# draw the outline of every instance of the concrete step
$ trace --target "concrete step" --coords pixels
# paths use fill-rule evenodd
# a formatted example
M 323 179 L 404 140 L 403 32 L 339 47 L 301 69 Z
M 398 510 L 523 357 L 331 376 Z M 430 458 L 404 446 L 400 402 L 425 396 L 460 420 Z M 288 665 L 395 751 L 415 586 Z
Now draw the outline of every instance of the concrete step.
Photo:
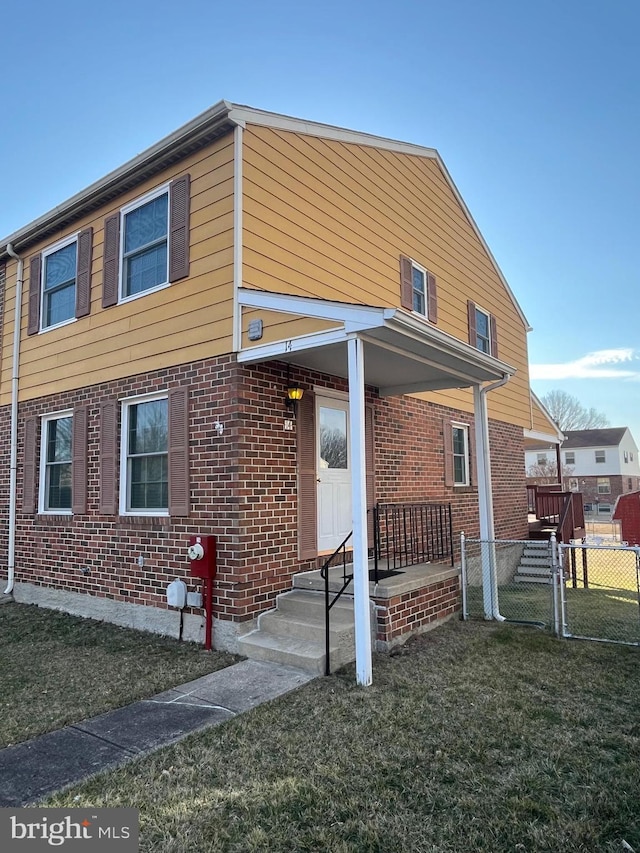
M 514 576 L 513 581 L 516 583 L 526 583 L 549 584 L 551 583 L 551 575 L 528 575 L 530 574 L 523 575 L 519 573 Z
M 275 609 L 260 615 L 257 629 L 239 638 L 239 652 L 251 659 L 275 662 L 298 667 L 314 674 L 323 674 L 325 669 L 325 601 L 323 593 L 295 589 L 277 596 Z M 330 654 L 332 671 L 355 659 L 355 630 L 352 598 L 344 596 L 332 608 L 330 614 Z
M 546 557 L 536 556 L 531 556 L 523 555 L 520 561 L 520 566 L 529 566 L 545 568 L 551 568 L 551 558 L 547 556 Z

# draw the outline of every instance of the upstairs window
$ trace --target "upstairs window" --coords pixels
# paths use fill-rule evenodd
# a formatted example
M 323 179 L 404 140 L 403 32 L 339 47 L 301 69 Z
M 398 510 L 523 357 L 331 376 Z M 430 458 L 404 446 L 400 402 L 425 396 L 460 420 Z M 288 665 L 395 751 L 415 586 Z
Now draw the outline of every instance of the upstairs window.
M 474 302 L 468 301 L 467 305 L 468 311 L 468 319 L 469 341 L 470 345 L 480 351 L 497 358 L 498 356 L 498 346 L 497 323 L 495 316 L 478 307 Z
M 605 463 L 606 459 L 606 452 L 603 450 L 596 450 L 595 453 L 595 462 L 598 463 Z
M 72 412 L 66 412 L 42 418 L 42 436 L 40 480 L 39 513 L 72 513 Z
M 91 306 L 91 276 L 93 231 L 89 228 L 58 242 L 30 259 L 28 333 L 32 335 L 55 328 L 71 321 L 89 314 Z
M 623 451 L 624 463 L 628 463 L 629 461 L 629 454 L 627 450 Z
M 57 249 L 53 249 L 43 253 L 42 298 L 42 329 L 58 325 L 75 317 L 76 274 L 77 266 L 77 242 L 74 236 L 72 241 Z
M 104 249 L 102 307 L 106 308 L 157 290 L 189 275 L 190 176 L 184 175 L 131 202 L 104 220 Z
M 565 455 L 565 463 L 568 465 L 575 465 L 575 452 L 566 452 Z
M 435 276 L 410 258 L 401 255 L 400 260 L 401 282 L 401 307 L 426 317 L 432 323 L 437 323 L 437 293 Z
M 168 189 L 157 195 L 122 211 L 122 230 L 123 236 L 121 278 L 123 299 L 160 287 L 168 283 Z

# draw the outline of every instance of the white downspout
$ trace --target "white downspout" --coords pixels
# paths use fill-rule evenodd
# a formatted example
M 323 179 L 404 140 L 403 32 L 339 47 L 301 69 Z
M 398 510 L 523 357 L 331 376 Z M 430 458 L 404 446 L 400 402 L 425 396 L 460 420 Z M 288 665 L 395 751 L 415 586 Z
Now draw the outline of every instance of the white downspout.
M 474 401 L 476 448 L 478 475 L 478 486 L 480 533 L 482 556 L 483 593 L 485 618 L 500 621 L 506 620 L 499 612 L 496 563 L 494 514 L 493 509 L 491 468 L 489 442 L 488 414 L 486 396 L 490 392 L 506 384 L 511 377 L 506 373 L 502 379 L 487 386 L 474 386 Z
M 11 594 L 14 586 L 15 568 L 15 558 L 17 486 L 18 400 L 19 373 L 22 306 L 23 272 L 24 264 L 23 260 L 14 250 L 12 244 L 8 244 L 6 248 L 7 254 L 18 262 L 17 269 L 14 321 L 13 354 L 12 365 L 11 394 L 10 456 L 9 526 L 8 539 L 8 571 L 7 586 L 3 594 Z

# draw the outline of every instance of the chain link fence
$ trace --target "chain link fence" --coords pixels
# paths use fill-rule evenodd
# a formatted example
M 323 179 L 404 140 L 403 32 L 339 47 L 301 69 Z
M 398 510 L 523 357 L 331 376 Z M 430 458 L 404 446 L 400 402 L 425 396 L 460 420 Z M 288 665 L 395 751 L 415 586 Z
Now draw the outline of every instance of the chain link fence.
M 552 554 L 550 542 L 541 540 L 498 540 L 488 541 L 462 537 L 463 618 L 490 618 L 495 610 L 507 620 L 553 629 L 554 623 L 554 602 L 552 578 Z M 497 596 L 492 596 L 489 580 L 493 575 L 497 584 Z
M 611 539 L 609 544 L 592 544 L 592 540 L 556 545 L 555 540 L 486 540 L 468 539 L 461 536 L 463 607 L 463 618 L 503 618 L 510 622 L 534 625 L 554 632 L 559 636 L 636 645 L 640 645 L 640 548 L 627 546 Z
M 559 544 L 559 565 L 564 581 L 560 586 L 562 611 L 562 636 L 640 645 L 640 548 L 620 545 L 595 545 L 588 542 L 577 544 Z

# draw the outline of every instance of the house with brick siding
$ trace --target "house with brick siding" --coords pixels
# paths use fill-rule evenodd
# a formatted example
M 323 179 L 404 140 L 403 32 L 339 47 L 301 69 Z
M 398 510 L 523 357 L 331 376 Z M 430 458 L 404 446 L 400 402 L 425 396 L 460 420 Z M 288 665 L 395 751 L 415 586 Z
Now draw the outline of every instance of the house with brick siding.
M 640 489 L 640 462 L 637 445 L 628 427 L 607 428 L 566 431 L 561 449 L 562 482 L 565 490 L 582 493 L 585 513 L 595 519 L 610 520 L 617 498 L 621 495 Z M 546 466 L 557 471 L 555 448 L 543 441 L 526 449 L 525 462 L 528 474 L 540 473 Z
M 359 682 L 370 683 L 372 648 L 386 649 L 451 617 L 459 611 L 459 534 L 523 538 L 528 533 L 523 442 L 537 432 L 527 364 L 527 320 L 439 155 L 434 149 L 221 102 L 146 151 L 0 242 L 2 317 L 0 416 L 2 423 L 2 561 L 7 593 L 23 601 L 202 642 L 210 616 L 215 647 L 318 666 L 316 608 L 324 603 L 317 571 L 335 554 L 330 569 L 353 577 L 332 616 L 337 660 L 355 657 Z M 188 545 L 205 536 L 215 537 L 217 565 L 209 608 L 189 557 Z M 170 606 L 166 588 L 179 578 L 190 593 L 184 606 Z

